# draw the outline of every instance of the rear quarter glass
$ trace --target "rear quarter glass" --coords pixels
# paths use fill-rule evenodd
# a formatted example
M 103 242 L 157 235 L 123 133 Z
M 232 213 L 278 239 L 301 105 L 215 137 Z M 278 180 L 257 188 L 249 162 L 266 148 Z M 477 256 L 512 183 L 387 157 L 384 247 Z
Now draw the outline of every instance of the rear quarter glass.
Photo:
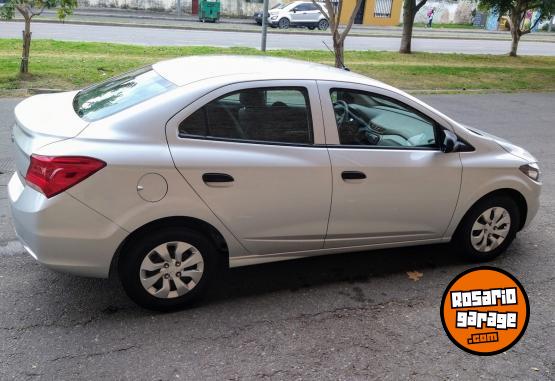
M 95 121 L 114 114 L 165 92 L 176 87 L 176 85 L 162 77 L 150 67 L 145 67 L 108 80 L 99 84 L 94 85 L 83 90 L 77 93 L 73 101 L 73 107 L 76 113 L 83 119 L 90 122 Z

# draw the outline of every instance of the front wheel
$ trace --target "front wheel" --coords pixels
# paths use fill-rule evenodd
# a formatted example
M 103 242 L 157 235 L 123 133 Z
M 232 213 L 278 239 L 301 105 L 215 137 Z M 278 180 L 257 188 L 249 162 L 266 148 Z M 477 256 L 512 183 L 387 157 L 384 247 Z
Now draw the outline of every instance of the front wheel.
M 174 227 L 147 233 L 131 244 L 125 249 L 119 262 L 118 270 L 123 287 L 129 297 L 140 306 L 149 309 L 163 311 L 169 311 L 188 306 L 201 297 L 209 284 L 217 268 L 216 263 L 216 250 L 211 242 L 203 235 L 196 231 L 180 227 Z
M 456 232 L 454 239 L 454 243 L 464 256 L 473 261 L 486 261 L 494 259 L 506 250 L 516 236 L 520 222 L 520 214 L 519 209 L 514 200 L 506 196 L 493 196 L 482 200 L 475 204 L 464 218 Z
M 278 23 L 278 27 L 281 29 L 288 29 L 290 25 L 290 23 L 289 19 L 285 18 L 281 18 Z
M 328 29 L 329 25 L 328 21 L 325 19 L 323 19 L 319 21 L 318 25 L 318 29 L 323 31 Z
M 308 28 L 309 30 L 313 30 L 316 28 L 313 26 L 309 26 Z

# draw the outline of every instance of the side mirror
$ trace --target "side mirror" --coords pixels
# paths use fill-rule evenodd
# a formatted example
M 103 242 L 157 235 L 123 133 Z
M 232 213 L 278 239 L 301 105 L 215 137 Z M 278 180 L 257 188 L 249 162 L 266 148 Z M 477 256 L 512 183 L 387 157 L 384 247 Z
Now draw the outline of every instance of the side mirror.
M 458 142 L 458 139 L 456 135 L 452 132 L 448 130 L 443 130 L 444 138 L 440 148 L 442 152 L 447 153 L 453 152 Z

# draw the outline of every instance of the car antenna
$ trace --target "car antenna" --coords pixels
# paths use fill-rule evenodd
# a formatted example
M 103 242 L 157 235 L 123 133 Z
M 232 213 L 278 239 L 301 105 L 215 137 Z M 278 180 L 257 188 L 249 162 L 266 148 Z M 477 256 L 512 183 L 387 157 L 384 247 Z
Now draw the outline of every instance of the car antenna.
M 342 60 L 340 60 L 341 65 L 343 70 L 350 71 L 350 69 L 345 66 Z M 330 52 L 335 56 L 335 54 L 331 49 L 326 43 L 326 42 L 322 40 L 323 43 Z

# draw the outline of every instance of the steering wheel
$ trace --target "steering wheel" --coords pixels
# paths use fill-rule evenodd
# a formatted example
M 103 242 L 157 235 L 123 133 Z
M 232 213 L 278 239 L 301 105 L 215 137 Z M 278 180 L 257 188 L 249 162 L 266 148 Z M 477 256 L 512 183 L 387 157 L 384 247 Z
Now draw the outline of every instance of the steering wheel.
M 354 111 L 350 109 L 347 102 L 339 100 L 335 102 L 334 101 L 333 105 L 336 115 L 336 120 L 340 131 L 345 123 L 351 121 L 355 121 L 359 126 L 357 135 L 359 141 L 366 141 L 365 145 L 366 144 L 371 145 L 376 145 L 380 141 L 381 137 L 378 131 L 374 130 L 371 124 L 369 124 L 360 117 L 354 113 Z
M 347 102 L 340 100 L 338 100 L 332 104 L 335 112 L 337 124 L 339 129 L 343 126 L 344 123 L 348 121 L 350 112 Z

